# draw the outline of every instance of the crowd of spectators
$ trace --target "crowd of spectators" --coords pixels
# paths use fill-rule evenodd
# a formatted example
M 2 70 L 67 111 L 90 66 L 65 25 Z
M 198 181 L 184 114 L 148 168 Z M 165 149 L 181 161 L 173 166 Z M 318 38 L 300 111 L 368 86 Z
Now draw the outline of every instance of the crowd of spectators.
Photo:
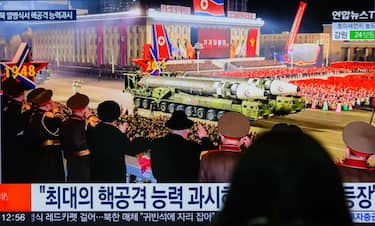
M 169 131 L 165 124 L 169 117 L 164 115 L 150 117 L 142 116 L 136 113 L 134 114 L 122 114 L 121 119 L 129 123 L 129 126 L 127 130 L 127 135 L 130 140 L 133 140 L 140 137 L 145 138 L 150 141 L 160 138 L 166 135 Z M 189 140 L 197 142 L 199 141 L 197 134 L 198 129 L 198 125 L 202 125 L 207 131 L 210 139 L 213 143 L 217 145 L 219 139 L 217 130 L 217 126 L 213 123 L 210 123 L 201 121 L 198 123 L 196 121 L 191 129 L 193 131 L 189 134 L 188 139 Z
M 166 67 L 166 71 L 175 72 L 180 72 L 178 71 L 186 72 L 197 71 L 197 67 L 198 62 L 197 61 L 193 63 L 187 63 L 173 64 L 169 64 L 167 63 Z M 220 70 L 221 68 L 212 63 L 207 61 L 202 60 L 200 61 L 199 62 L 199 70 L 203 71 L 214 70 Z
M 332 76 L 325 79 L 308 79 L 292 81 L 291 82 L 297 85 L 300 89 L 297 95 L 303 96 L 306 101 L 306 107 L 327 110 L 345 111 L 369 105 L 369 98 L 375 96 L 375 73 L 368 73 L 370 74 L 356 75 L 350 75 L 343 77 L 338 77 Z
M 258 67 L 263 67 L 278 66 L 282 66 L 282 65 L 279 61 L 273 60 L 254 60 L 250 61 L 235 61 L 230 63 L 234 65 L 237 67 L 245 68 Z
M 317 77 L 321 77 L 338 74 L 349 73 L 370 73 L 375 71 L 375 63 L 369 62 L 338 62 L 326 67 L 316 67 L 300 68 L 296 67 L 292 68 L 285 68 L 263 69 L 249 69 L 234 71 L 215 72 L 207 73 L 207 75 L 212 76 L 237 77 L 248 78 L 264 78 L 287 79 L 304 79 Z

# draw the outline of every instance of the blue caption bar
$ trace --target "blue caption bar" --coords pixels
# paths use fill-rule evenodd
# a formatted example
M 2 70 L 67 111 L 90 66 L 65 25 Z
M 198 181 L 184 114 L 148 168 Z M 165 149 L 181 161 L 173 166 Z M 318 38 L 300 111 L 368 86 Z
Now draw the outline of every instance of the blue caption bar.
M 11 10 L 3 11 L 5 10 L 0 11 L 0 21 L 63 21 L 76 20 L 76 10 Z

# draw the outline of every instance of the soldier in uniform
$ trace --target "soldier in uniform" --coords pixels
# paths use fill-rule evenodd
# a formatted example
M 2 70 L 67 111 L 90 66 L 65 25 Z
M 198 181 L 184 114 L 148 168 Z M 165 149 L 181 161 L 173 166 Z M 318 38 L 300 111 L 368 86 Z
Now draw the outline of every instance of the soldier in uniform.
M 20 82 L 12 78 L 9 78 L 2 83 L 4 95 L 2 101 L 2 165 L 2 172 L 3 182 L 7 183 L 16 182 L 23 182 L 24 171 L 22 162 L 23 158 L 23 151 L 21 143 L 21 137 L 27 122 L 26 117 L 22 113 L 22 107 L 25 97 L 24 90 L 25 92 L 25 86 Z
M 200 163 L 199 180 L 202 182 L 209 182 L 213 183 L 218 182 L 230 182 L 232 174 L 238 160 L 241 156 L 241 145 L 250 141 L 248 136 L 250 128 L 250 123 L 247 117 L 240 113 L 236 112 L 227 112 L 218 120 L 218 131 L 220 135 L 221 144 L 218 149 L 209 151 L 203 155 Z M 247 149 L 250 143 L 245 145 Z
M 336 163 L 337 164 L 344 182 L 374 182 L 375 180 L 375 127 L 367 123 L 359 121 L 355 121 L 350 123 L 344 127 L 343 134 L 343 139 L 346 146 L 346 154 L 345 159 L 341 161 Z
M 85 94 L 76 93 L 68 99 L 67 106 L 72 110 L 72 114 L 69 119 L 63 122 L 61 129 L 61 138 L 63 146 L 64 155 L 67 160 L 67 182 L 88 182 L 90 179 L 90 151 L 88 148 L 86 132 L 86 120 L 91 114 L 88 108 L 89 100 L 88 96 L 84 95 Z
M 65 182 L 65 177 L 63 161 L 62 146 L 60 139 L 60 129 L 63 117 L 62 113 L 57 109 L 57 104 L 52 101 L 51 98 L 53 94 L 52 90 L 46 89 L 43 90 L 32 98 L 32 104 L 35 105 L 35 110 L 31 115 L 28 126 L 25 131 L 24 135 L 25 137 L 25 144 L 31 156 L 30 161 L 30 182 Z

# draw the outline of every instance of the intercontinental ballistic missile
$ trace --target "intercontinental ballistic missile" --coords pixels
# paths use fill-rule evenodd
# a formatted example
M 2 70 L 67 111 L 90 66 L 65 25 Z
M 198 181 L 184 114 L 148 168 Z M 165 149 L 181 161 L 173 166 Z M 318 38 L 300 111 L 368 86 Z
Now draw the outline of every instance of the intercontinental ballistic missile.
M 138 83 L 138 85 L 147 88 L 168 87 L 186 93 L 199 95 L 210 96 L 243 100 L 252 99 L 266 99 L 263 89 L 258 88 L 245 82 L 231 81 L 202 80 L 185 78 L 153 76 L 146 76 L 141 79 Z
M 193 75 L 185 75 L 183 76 L 179 76 L 179 78 L 189 79 L 193 80 L 216 81 L 227 81 L 241 83 L 246 83 L 250 85 L 264 90 L 266 94 L 275 95 L 296 95 L 299 89 L 298 86 L 295 85 L 284 81 L 268 79 L 266 78 L 244 78 L 222 77 L 215 77 L 211 76 L 209 77 L 205 77 Z

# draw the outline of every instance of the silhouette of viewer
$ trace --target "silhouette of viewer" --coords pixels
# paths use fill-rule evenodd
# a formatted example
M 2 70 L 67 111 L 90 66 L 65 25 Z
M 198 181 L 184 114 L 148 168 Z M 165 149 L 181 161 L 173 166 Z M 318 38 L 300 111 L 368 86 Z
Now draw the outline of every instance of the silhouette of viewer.
M 259 137 L 239 161 L 233 174 L 231 187 L 222 210 L 216 220 L 215 225 L 255 225 L 259 224 L 274 225 L 292 225 L 296 224 L 311 225 L 334 225 L 341 226 L 352 225 L 351 217 L 346 204 L 342 182 L 337 168 L 324 148 L 313 138 L 305 133 L 298 127 L 285 124 L 278 124 L 270 131 Z

